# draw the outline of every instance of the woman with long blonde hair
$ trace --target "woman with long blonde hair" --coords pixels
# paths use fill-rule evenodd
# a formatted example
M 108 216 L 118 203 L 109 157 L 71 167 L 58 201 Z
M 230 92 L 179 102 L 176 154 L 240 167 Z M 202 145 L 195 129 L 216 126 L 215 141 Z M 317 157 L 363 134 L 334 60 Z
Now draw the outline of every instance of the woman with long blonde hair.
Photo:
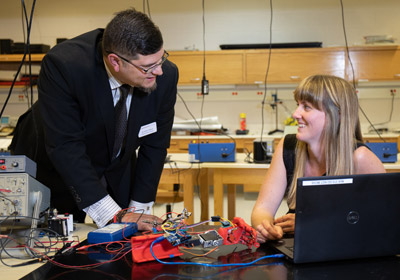
M 316 75 L 305 78 L 294 91 L 294 97 L 298 105 L 296 111 L 292 114 L 299 124 L 297 134 L 286 135 L 279 143 L 274 153 L 273 158 L 252 213 L 252 224 L 258 233 L 258 241 L 263 242 L 282 238 L 284 233 L 293 233 L 295 224 L 296 190 L 297 178 L 302 177 L 376 173 L 384 173 L 385 170 L 380 160 L 363 144 L 358 114 L 358 99 L 354 89 L 351 84 L 342 78 L 326 75 Z M 289 209 L 289 213 L 281 217 L 274 219 L 277 210 L 286 193 Z

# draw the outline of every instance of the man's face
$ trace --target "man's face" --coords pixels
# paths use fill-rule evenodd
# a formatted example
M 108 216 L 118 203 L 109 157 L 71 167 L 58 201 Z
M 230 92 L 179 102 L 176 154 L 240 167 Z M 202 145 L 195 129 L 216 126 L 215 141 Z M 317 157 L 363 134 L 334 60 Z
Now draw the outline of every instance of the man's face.
M 138 54 L 137 59 L 129 60 L 118 55 L 117 55 L 120 60 L 120 70 L 117 78 L 122 82 L 130 85 L 136 87 L 140 88 L 144 91 L 150 93 L 156 89 L 156 77 L 163 74 L 162 68 L 162 64 L 165 60 L 167 55 L 163 48 L 161 48 L 160 51 L 150 55 L 142 55 Z

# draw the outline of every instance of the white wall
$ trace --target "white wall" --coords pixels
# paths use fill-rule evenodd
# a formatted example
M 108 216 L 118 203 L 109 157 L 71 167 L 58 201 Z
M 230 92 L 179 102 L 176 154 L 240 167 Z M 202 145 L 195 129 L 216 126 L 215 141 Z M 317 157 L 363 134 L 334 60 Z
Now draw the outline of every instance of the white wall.
M 57 38 L 66 37 L 72 37 L 98 27 L 104 27 L 115 12 L 132 6 L 142 11 L 142 1 L 122 0 L 109 1 L 105 0 L 90 1 L 74 0 L 63 1 L 59 0 L 37 0 L 34 13 L 31 39 L 32 43 L 42 43 L 54 45 Z M 272 36 L 273 42 L 321 41 L 324 46 L 344 45 L 344 40 L 342 26 L 340 0 L 274 0 L 273 5 L 273 13 Z M 251 43 L 269 43 L 270 4 L 268 0 L 205 0 L 205 10 L 206 50 L 218 50 L 220 44 Z M 164 35 L 166 49 L 180 50 L 193 45 L 199 49 L 203 49 L 202 32 L 202 0 L 149 0 L 152 18 L 162 31 Z M 363 36 L 381 34 L 392 35 L 400 40 L 400 0 L 343 0 L 348 40 L 350 45 L 363 43 Z M 0 6 L 0 38 L 10 38 L 16 41 L 22 41 L 21 14 L 20 0 L 2 0 Z M 30 10 L 32 0 L 27 0 L 27 9 Z
M 98 27 L 104 27 L 115 12 L 132 6 L 142 11 L 143 1 L 116 0 L 112 1 L 102 0 L 94 1 L 70 0 L 66 1 L 56 0 L 38 0 L 36 3 L 32 27 L 31 42 L 55 45 L 57 38 L 69 38 Z M 278 43 L 285 42 L 322 41 L 324 46 L 344 46 L 340 0 L 274 0 L 273 5 L 272 42 Z M 220 44 L 255 43 L 269 43 L 270 0 L 205 0 L 205 42 L 206 50 L 218 50 Z M 202 0 L 150 0 L 151 17 L 163 32 L 166 50 L 182 50 L 188 47 L 203 50 L 202 19 Z M 400 40 L 400 0 L 343 0 L 347 35 L 349 45 L 364 44 L 363 35 L 391 35 Z M 261 89 L 255 88 L 241 90 L 234 87 L 230 89 L 218 90 L 211 87 L 210 95 L 206 97 L 203 109 L 203 116 L 218 115 L 224 126 L 234 130 L 239 127 L 239 112 L 245 112 L 248 116 L 248 125 L 251 130 L 259 130 L 261 126 L 261 97 L 255 98 L 254 94 Z M 23 39 L 20 0 L 0 0 L 0 38 L 10 38 L 20 43 Z M 361 103 L 372 122 L 386 121 L 390 106 L 390 99 L 387 95 L 387 87 L 372 88 L 373 93 L 366 98 L 361 95 Z M 192 93 L 197 90 L 180 88 L 183 97 L 188 99 L 188 105 L 196 117 L 200 117 L 201 103 Z M 400 85 L 394 85 L 398 89 L 391 127 L 400 127 L 399 101 Z M 266 131 L 275 128 L 275 114 L 268 104 L 265 110 Z M 295 105 L 290 96 L 291 90 L 279 90 L 278 97 L 283 96 L 287 99 L 284 103 L 291 112 Z M 6 110 L 19 115 L 26 107 L 18 101 Z M 191 118 L 180 100 L 176 107 L 177 116 Z M 280 125 L 288 114 L 281 105 L 279 111 Z M 239 100 L 230 94 L 236 90 L 243 99 Z M 33 0 L 25 1 L 29 12 Z M 0 103 L 4 100 L 3 96 L 6 90 L 1 90 Z M 368 127 L 366 120 L 362 117 L 363 127 Z M 381 99 L 383 93 L 385 98 Z
M 264 90 L 259 88 L 233 89 L 220 89 L 211 87 L 210 94 L 204 97 L 203 110 L 202 107 L 202 97 L 199 97 L 195 94 L 200 90 L 179 90 L 180 94 L 183 98 L 192 113 L 197 117 L 201 117 L 201 109 L 203 112 L 203 116 L 218 116 L 221 123 L 232 132 L 239 128 L 240 124 L 239 113 L 246 113 L 247 126 L 251 133 L 258 134 L 262 128 L 262 114 L 261 110 L 264 108 L 264 134 L 276 128 L 276 112 L 270 104 L 273 103 L 272 95 L 277 93 L 278 99 L 283 102 L 278 107 L 278 128 L 283 130 L 284 126 L 283 121 L 296 109 L 296 104 L 293 98 L 293 92 L 294 88 L 285 88 L 271 89 L 267 90 L 266 101 L 263 108 L 262 104 L 263 97 L 256 93 Z M 393 85 L 373 87 L 360 86 L 358 89 L 359 102 L 362 109 L 373 124 L 385 123 L 376 127 L 386 127 L 390 129 L 400 129 L 400 85 Z M 192 119 L 180 98 L 178 98 L 176 109 L 176 116 L 185 119 Z M 360 111 L 360 120 L 363 132 L 369 131 L 370 124 L 364 115 Z M 390 89 L 396 89 L 396 94 L 394 99 L 392 99 Z M 393 110 L 391 121 L 387 123 L 390 117 L 392 105 L 393 103 Z M 232 96 L 232 91 L 238 94 Z

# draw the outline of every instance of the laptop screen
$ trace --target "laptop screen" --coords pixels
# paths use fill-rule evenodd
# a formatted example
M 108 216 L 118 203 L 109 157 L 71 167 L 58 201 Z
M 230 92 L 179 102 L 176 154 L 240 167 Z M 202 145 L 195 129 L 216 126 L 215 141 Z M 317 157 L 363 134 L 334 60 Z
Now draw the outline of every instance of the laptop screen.
M 339 176 L 307 177 L 299 178 L 297 186 L 294 250 L 293 262 L 309 262 L 393 255 L 400 253 L 400 243 L 397 239 L 400 235 L 400 189 L 400 173 L 386 173 L 382 174 L 368 174 Z

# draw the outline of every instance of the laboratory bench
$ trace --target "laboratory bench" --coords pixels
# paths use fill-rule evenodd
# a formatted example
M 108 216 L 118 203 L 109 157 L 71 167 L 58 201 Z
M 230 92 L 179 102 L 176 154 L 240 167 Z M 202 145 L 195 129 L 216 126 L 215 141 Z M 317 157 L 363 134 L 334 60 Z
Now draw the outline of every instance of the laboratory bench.
M 156 261 L 151 261 L 139 263 L 133 262 L 132 253 L 127 253 L 124 257 L 111 261 L 115 254 L 100 247 L 80 251 L 67 255 L 54 258 L 57 262 L 71 267 L 62 267 L 49 262 L 35 266 L 28 266 L 17 269 L 24 272 L 20 274 L 15 272 L 15 268 L 2 269 L 2 276 L 6 279 L 17 279 L 22 275 L 22 280 L 45 279 L 150 279 L 269 279 L 274 280 L 353 279 L 397 279 L 400 274 L 400 258 L 395 256 L 325 262 L 321 263 L 294 264 L 288 259 L 275 257 L 262 259 L 251 265 L 236 265 L 242 263 L 248 263 L 267 256 L 275 255 L 277 252 L 271 247 L 269 243 L 265 243 L 255 250 L 247 249 L 240 251 L 224 254 L 225 247 L 220 247 L 218 253 L 211 256 L 195 256 L 188 261 L 195 263 L 200 263 L 204 264 L 180 264 L 178 262 L 187 261 L 177 257 L 162 260 L 169 264 L 163 264 Z M 82 269 L 86 265 L 91 265 L 110 261 L 109 262 L 89 269 Z M 228 265 L 221 267 L 206 267 L 205 264 Z M 81 245 L 86 245 L 85 240 Z

